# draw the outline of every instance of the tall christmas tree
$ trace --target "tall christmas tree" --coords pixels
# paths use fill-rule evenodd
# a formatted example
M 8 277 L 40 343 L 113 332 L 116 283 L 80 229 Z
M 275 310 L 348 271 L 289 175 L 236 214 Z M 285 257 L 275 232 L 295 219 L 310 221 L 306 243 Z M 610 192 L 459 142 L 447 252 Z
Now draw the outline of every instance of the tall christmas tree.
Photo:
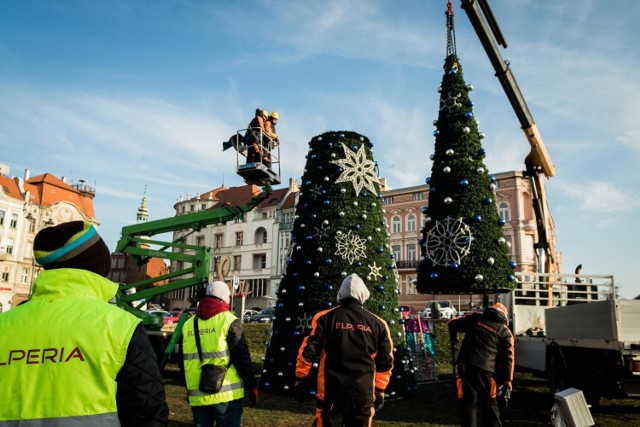
M 489 175 L 484 163 L 485 151 L 480 141 L 485 137 L 478 130 L 478 125 L 473 113 L 473 105 L 468 96 L 473 87 L 465 83 L 460 63 L 456 51 L 453 7 L 449 0 L 447 14 L 447 53 L 440 93 L 440 107 L 435 132 L 435 152 L 432 156 L 433 163 L 431 176 L 425 180 L 429 185 L 429 201 L 420 243 L 422 256 L 418 269 L 417 290 L 422 293 L 465 294 L 486 294 L 507 292 L 515 287 L 514 262 L 509 260 L 509 248 L 502 230 L 505 221 L 499 217 L 494 197 L 496 188 L 494 176 Z
M 285 275 L 280 283 L 271 337 L 267 347 L 260 383 L 262 390 L 278 394 L 291 394 L 294 386 L 296 358 L 304 337 L 311 333 L 310 321 L 317 312 L 330 308 L 337 304 L 337 293 L 342 281 L 348 274 L 356 273 L 364 280 L 372 295 L 363 306 L 388 322 L 393 337 L 395 364 L 391 381 L 387 391 L 391 396 L 407 395 L 415 390 L 414 371 L 406 345 L 402 319 L 398 306 L 398 277 L 394 260 L 387 243 L 388 237 L 380 193 L 380 184 L 372 151 L 373 144 L 365 137 L 353 132 L 328 132 L 313 138 L 309 143 L 306 167 L 303 175 L 292 236 L 292 244 Z

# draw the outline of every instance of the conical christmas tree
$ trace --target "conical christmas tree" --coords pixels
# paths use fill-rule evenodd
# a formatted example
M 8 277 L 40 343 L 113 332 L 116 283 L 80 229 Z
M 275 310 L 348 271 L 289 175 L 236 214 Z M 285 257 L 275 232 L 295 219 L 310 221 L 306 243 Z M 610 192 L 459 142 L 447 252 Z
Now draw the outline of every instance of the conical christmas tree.
M 387 392 L 393 396 L 406 395 L 415 391 L 414 371 L 406 345 L 403 324 L 398 303 L 397 273 L 394 260 L 387 243 L 387 230 L 381 200 L 380 187 L 370 141 L 365 137 L 353 132 L 329 132 L 313 138 L 309 143 L 306 167 L 302 180 L 292 237 L 292 247 L 285 275 L 280 283 L 273 327 L 264 362 L 260 384 L 262 390 L 278 394 L 291 394 L 295 381 L 295 366 L 297 354 L 304 337 L 311 333 L 310 321 L 316 313 L 336 305 L 337 291 L 347 274 L 356 273 L 364 280 L 372 295 L 363 306 L 388 322 L 394 342 L 394 370 Z
M 465 294 L 483 294 L 507 292 L 515 287 L 514 262 L 510 262 L 508 245 L 502 230 L 504 222 L 499 216 L 494 198 L 496 186 L 483 161 L 486 153 L 480 142 L 484 136 L 478 129 L 469 95 L 473 87 L 466 84 L 456 52 L 452 9 L 450 1 L 447 13 L 447 55 L 444 66 L 444 74 L 440 90 L 440 109 L 435 132 L 435 150 L 431 175 L 426 181 L 429 185 L 429 198 L 422 238 L 420 242 L 422 257 L 418 270 L 417 289 L 422 293 Z

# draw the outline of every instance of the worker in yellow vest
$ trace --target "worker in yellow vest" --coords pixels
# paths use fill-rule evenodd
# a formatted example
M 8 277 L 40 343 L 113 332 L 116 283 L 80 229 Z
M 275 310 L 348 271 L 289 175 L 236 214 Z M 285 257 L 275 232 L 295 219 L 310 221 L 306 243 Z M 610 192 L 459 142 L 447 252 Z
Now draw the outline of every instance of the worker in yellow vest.
M 45 269 L 35 280 L 31 300 L 0 315 L 0 427 L 22 425 L 57 427 L 78 426 L 165 426 L 168 422 L 168 409 L 161 375 L 147 335 L 139 319 L 108 302 L 117 292 L 118 285 L 106 279 L 111 263 L 109 250 L 91 223 L 83 221 L 74 221 L 41 230 L 35 237 L 33 245 L 35 261 Z
M 242 402 L 246 390 L 253 408 L 258 400 L 258 391 L 248 345 L 240 321 L 230 310 L 230 288 L 225 282 L 215 281 L 207 285 L 206 294 L 200 301 L 195 315 L 188 319 L 183 327 L 182 344 L 185 378 L 189 403 L 192 407 L 194 427 L 211 427 L 215 425 L 219 427 L 240 427 L 243 408 Z M 213 364 L 227 369 L 220 390 L 216 392 L 201 391 L 200 378 L 202 364 Z

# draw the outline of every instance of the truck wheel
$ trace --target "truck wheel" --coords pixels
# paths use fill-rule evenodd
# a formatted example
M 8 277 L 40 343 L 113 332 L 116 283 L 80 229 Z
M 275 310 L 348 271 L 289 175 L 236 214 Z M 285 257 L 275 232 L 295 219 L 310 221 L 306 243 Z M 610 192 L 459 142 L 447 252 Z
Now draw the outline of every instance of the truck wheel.
M 551 357 L 548 372 L 550 392 L 553 394 L 566 389 L 570 387 L 570 382 L 568 376 L 568 371 L 564 365 L 564 363 L 559 353 L 554 353 Z

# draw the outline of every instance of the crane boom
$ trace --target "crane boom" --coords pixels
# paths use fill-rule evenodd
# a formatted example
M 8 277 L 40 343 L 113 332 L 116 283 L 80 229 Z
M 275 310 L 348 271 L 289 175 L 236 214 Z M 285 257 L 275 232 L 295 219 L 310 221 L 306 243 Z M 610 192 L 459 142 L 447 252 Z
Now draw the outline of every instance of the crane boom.
M 489 58 L 498 78 L 517 117 L 531 147 L 531 151 L 525 159 L 526 169 L 524 173 L 529 177 L 532 194 L 532 204 L 535 215 L 539 241 L 534 244 L 534 248 L 543 251 L 544 256 L 539 253 L 539 271 L 546 273 L 555 273 L 557 268 L 555 261 L 555 249 L 549 239 L 548 226 L 548 215 L 544 185 L 541 174 L 549 178 L 555 176 L 555 168 L 546 149 L 539 131 L 535 123 L 510 67 L 509 62 L 503 59 L 498 47 L 499 44 L 506 49 L 507 45 L 487 0 L 461 0 L 463 8 L 467 14 L 482 45 Z
M 508 62 L 503 59 L 497 45 L 499 44 L 506 48 L 507 45 L 489 6 L 487 0 L 462 0 L 462 7 L 467 14 L 496 72 L 496 76 L 500 82 L 528 140 L 531 146 L 531 152 L 527 158 L 533 168 L 537 169 L 549 178 L 555 175 L 555 168 L 549 156 L 540 134 L 514 76 Z

